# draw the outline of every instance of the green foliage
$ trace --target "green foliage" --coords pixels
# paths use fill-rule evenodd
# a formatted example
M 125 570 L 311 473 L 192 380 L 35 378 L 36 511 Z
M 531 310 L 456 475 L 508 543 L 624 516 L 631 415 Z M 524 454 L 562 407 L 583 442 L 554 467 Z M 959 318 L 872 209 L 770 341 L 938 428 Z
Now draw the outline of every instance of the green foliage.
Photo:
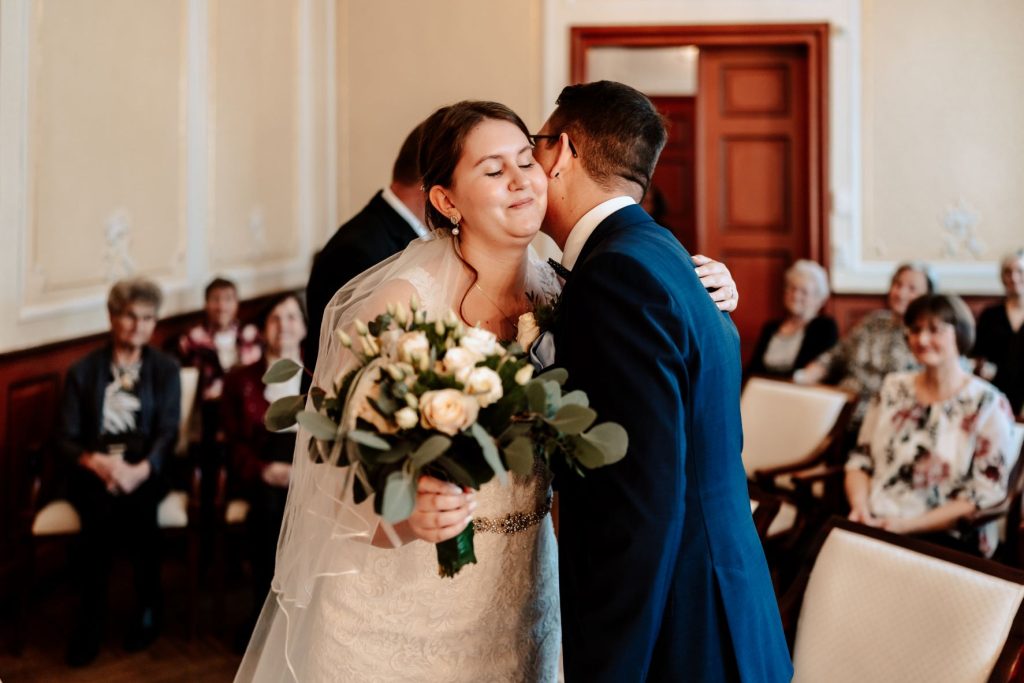
M 305 404 L 305 395 L 286 396 L 276 400 L 270 405 L 264 416 L 264 425 L 270 431 L 280 431 L 291 427 L 296 424 L 296 416 L 303 408 Z
M 298 424 L 310 432 L 313 436 L 322 441 L 332 441 L 336 438 L 338 429 L 337 424 L 327 417 L 319 413 L 307 410 L 303 410 L 298 413 L 296 417 Z
M 502 449 L 506 460 L 510 469 L 521 476 L 529 476 L 533 470 L 534 462 L 534 449 L 533 444 L 530 439 L 525 436 L 518 436 Z
M 402 471 L 396 471 L 388 475 L 382 496 L 380 515 L 387 522 L 394 524 L 407 519 L 412 513 L 414 508 L 416 495 L 416 482 L 411 476 Z
M 264 384 L 270 384 L 286 382 L 292 379 L 295 375 L 303 370 L 303 366 L 290 359 L 280 359 L 273 364 L 263 375 L 262 380 Z

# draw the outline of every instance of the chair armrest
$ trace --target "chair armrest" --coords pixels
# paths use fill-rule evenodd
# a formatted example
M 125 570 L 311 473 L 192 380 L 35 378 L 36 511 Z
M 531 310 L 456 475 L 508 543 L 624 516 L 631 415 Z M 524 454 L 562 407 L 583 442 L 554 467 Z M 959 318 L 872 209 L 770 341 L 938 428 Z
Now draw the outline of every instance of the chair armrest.
M 969 516 L 961 518 L 959 524 L 968 529 L 977 528 L 981 527 L 991 522 L 1008 516 L 1012 502 L 1010 499 L 1006 499 L 999 504 L 978 510 Z

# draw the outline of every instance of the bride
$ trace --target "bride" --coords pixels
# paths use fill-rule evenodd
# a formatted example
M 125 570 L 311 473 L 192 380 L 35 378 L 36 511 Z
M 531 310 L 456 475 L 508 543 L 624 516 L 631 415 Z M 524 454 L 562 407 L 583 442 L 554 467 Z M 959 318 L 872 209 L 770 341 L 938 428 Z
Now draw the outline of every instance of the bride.
M 354 505 L 343 468 L 311 462 L 308 451 L 309 434 L 299 433 L 273 585 L 235 681 L 555 681 L 559 672 L 560 632 L 555 538 L 550 517 L 550 481 L 540 468 L 530 478 L 511 474 L 507 487 L 492 481 L 475 493 L 425 476 L 420 480 L 414 514 L 393 528 L 374 515 L 371 502 Z M 515 112 L 498 103 L 466 101 L 438 110 L 425 122 L 419 160 L 428 199 L 427 220 L 435 232 L 346 284 L 334 297 L 325 314 L 314 384 L 325 388 L 357 362 L 337 340 L 334 330 L 353 332 L 356 320 L 371 320 L 391 303 L 407 303 L 414 294 L 432 319 L 454 310 L 464 321 L 492 332 L 500 339 L 515 339 L 518 315 L 532 309 L 531 299 L 554 299 L 561 288 L 555 273 L 529 247 L 545 215 L 547 177 L 533 158 L 529 131 Z M 450 579 L 438 578 L 434 543 L 456 536 L 469 523 L 474 525 L 477 562 Z M 732 284 L 712 262 L 708 283 Z

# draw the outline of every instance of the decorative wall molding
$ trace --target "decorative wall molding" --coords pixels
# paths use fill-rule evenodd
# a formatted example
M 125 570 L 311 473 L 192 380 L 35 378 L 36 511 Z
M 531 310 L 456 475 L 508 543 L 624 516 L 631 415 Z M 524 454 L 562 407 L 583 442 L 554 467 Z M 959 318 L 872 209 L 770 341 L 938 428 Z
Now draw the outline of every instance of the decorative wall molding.
M 107 326 L 104 302 L 110 281 L 129 274 L 144 274 L 158 280 L 165 292 L 164 316 L 198 308 L 205 283 L 217 273 L 236 278 L 245 298 L 305 284 L 313 251 L 329 228 L 319 224 L 325 220 L 333 221 L 337 211 L 337 113 L 335 0 L 294 0 L 297 33 L 287 35 L 287 43 L 295 46 L 295 176 L 294 187 L 281 188 L 288 196 L 275 199 L 279 205 L 293 207 L 288 218 L 271 227 L 266 207 L 254 204 L 243 218 L 248 223 L 238 227 L 253 238 L 242 246 L 244 256 L 219 265 L 211 252 L 209 236 L 218 229 L 211 219 L 213 199 L 212 175 L 216 84 L 211 81 L 211 12 L 216 11 L 207 0 L 183 0 L 181 95 L 182 196 L 174 198 L 181 214 L 181 239 L 157 264 L 140 259 L 139 246 L 145 244 L 147 226 L 127 207 L 112 206 L 105 221 L 97 226 L 95 276 L 54 291 L 45 266 L 35 265 L 32 206 L 35 166 L 33 151 L 33 44 L 38 28 L 33 19 L 41 0 L 3 0 L 0 9 L 0 223 L 8 247 L 0 258 L 0 280 L 6 295 L 0 305 L 0 315 L 13 323 L 0 333 L 0 353 L 98 332 Z M 314 150 L 328 149 L 318 161 Z M 278 246 L 287 238 L 288 249 Z

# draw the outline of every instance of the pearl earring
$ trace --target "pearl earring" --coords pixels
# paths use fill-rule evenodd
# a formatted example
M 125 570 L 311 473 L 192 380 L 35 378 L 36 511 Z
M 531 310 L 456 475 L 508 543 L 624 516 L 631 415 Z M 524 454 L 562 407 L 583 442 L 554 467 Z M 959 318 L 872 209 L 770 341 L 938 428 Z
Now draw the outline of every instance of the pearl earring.
M 454 213 L 449 216 L 449 218 L 453 226 L 452 234 L 457 236 L 460 232 L 459 226 L 460 220 L 458 213 Z

